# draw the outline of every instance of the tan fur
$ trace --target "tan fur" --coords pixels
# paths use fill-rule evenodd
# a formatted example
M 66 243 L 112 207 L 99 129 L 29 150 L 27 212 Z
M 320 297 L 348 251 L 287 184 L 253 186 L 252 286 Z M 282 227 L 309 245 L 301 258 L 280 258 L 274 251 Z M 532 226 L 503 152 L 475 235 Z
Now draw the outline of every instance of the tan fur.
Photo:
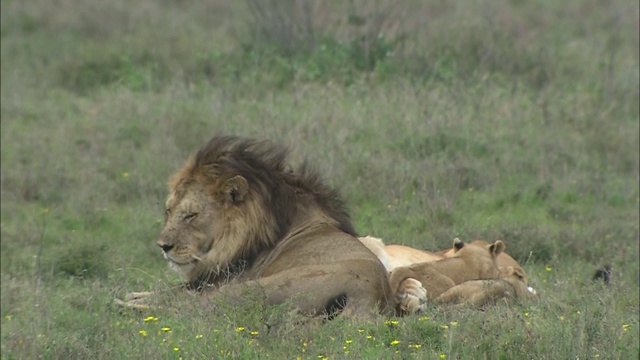
M 434 299 L 451 288 L 466 281 L 484 279 L 497 279 L 500 275 L 496 263 L 496 257 L 504 250 L 504 243 L 500 240 L 485 247 L 477 246 L 467 246 L 457 238 L 453 241 L 455 252 L 451 257 L 431 262 L 413 264 L 408 267 L 400 267 L 393 270 L 390 275 L 389 282 L 397 303 L 397 311 L 405 313 L 412 313 L 423 309 L 422 305 L 429 299 Z M 426 299 L 421 295 L 425 292 L 416 287 L 416 281 L 420 283 L 426 292 Z
M 519 300 L 530 300 L 535 299 L 537 295 L 535 291 L 526 285 L 522 280 L 522 273 L 518 270 L 511 267 L 507 267 L 499 279 L 467 281 L 453 287 L 444 292 L 435 299 L 434 303 L 462 306 L 466 304 L 477 307 L 483 307 L 487 305 L 496 303 L 500 300 L 508 301 Z M 510 270 L 511 274 L 507 274 Z
M 389 258 L 385 250 L 385 245 L 381 239 L 370 236 L 363 237 L 358 238 L 369 250 L 375 254 L 388 271 L 390 271 Z
M 380 239 L 370 236 L 362 237 L 358 239 L 366 245 L 381 261 L 389 272 L 396 268 L 409 266 L 416 263 L 428 262 L 443 259 L 444 257 L 435 253 L 402 245 L 391 244 L 387 245 Z
M 365 317 L 372 315 L 375 309 L 385 311 L 394 305 L 387 302 L 390 292 L 385 269 L 377 257 L 358 241 L 342 201 L 335 191 L 323 185 L 318 176 L 304 165 L 296 172 L 285 165 L 286 150 L 273 144 L 233 137 L 214 137 L 171 178 L 165 221 L 158 243 L 170 265 L 183 278 L 188 288 L 200 292 L 202 296 L 218 296 L 223 293 L 235 293 L 239 285 L 263 290 L 268 304 L 277 304 L 291 300 L 305 314 L 322 315 L 335 310 L 351 316 Z M 132 296 L 121 304 L 143 307 L 142 297 Z
M 527 285 L 528 278 L 523 268 L 519 264 L 518 262 L 505 252 L 501 252 L 498 256 L 496 260 L 498 266 L 500 270 L 505 272 L 505 277 L 510 276 L 511 274 L 509 268 L 515 269 L 521 275 L 523 283 Z M 452 248 L 448 248 L 437 252 L 438 255 L 445 257 L 449 257 L 454 256 L 456 250 Z M 480 246 L 484 247 L 490 244 L 483 240 L 474 240 L 467 245 Z

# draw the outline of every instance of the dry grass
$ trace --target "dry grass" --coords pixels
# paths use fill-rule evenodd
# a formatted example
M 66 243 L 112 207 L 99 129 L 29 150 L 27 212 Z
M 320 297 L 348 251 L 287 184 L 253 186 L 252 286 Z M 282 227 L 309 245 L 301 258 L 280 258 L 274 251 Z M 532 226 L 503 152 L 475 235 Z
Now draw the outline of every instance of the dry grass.
M 498 2 L 484 3 L 416 2 L 304 2 L 291 1 L 298 7 L 267 7 L 261 2 L 109 1 L 1 2 L 1 224 L 1 350 L 3 358 L 355 358 L 564 358 L 638 358 L 639 229 L 638 4 L 632 1 Z M 452 237 L 505 240 L 509 253 L 521 261 L 542 298 L 539 303 L 500 305 L 484 311 L 432 308 L 426 318 L 380 319 L 368 324 L 351 324 L 340 319 L 320 326 L 291 324 L 286 309 L 264 307 L 250 298 L 240 304 L 219 303 L 205 309 L 195 309 L 187 297 L 172 300 L 185 306 L 183 313 L 123 314 L 112 306 L 112 299 L 129 291 L 173 287 L 177 282 L 154 245 L 160 226 L 167 177 L 189 154 L 218 132 L 265 138 L 291 145 L 294 163 L 308 157 L 348 201 L 359 232 L 433 250 L 448 246 Z M 592 272 L 606 263 L 613 265 L 612 284 L 591 283 Z M 265 31 L 279 15 L 292 23 Z M 317 44 L 299 53 L 297 44 L 311 41 Z M 282 43 L 289 53 L 264 50 Z M 250 20 L 267 38 L 256 38 Z M 379 48 L 374 62 L 368 49 Z

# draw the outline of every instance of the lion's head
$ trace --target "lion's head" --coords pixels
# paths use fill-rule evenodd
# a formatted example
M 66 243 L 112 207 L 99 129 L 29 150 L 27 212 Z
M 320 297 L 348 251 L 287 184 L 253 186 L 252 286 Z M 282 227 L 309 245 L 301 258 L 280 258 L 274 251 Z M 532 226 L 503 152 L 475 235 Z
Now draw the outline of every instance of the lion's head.
M 289 229 L 290 224 L 303 216 L 301 212 L 312 212 L 345 233 L 356 235 L 341 201 L 335 192 L 322 184 L 315 174 L 304 166 L 296 173 L 285 165 L 287 150 L 269 143 L 233 137 L 214 137 L 176 172 L 169 183 L 169 195 L 166 202 L 165 223 L 157 243 L 170 265 L 189 284 L 199 286 L 205 283 L 215 283 L 253 265 L 259 254 L 275 246 Z M 305 207 L 305 203 L 320 205 Z
M 497 255 L 496 262 L 500 271 L 502 277 L 515 276 L 517 277 L 526 284 L 528 281 L 528 276 L 524 270 L 515 259 L 505 252 L 501 252 L 501 253 Z M 467 245 L 480 247 L 484 248 L 490 244 L 486 241 L 482 240 L 474 240 Z M 449 257 L 454 256 L 456 251 L 455 247 L 450 249 L 444 250 L 438 253 L 445 257 Z
M 497 278 L 499 274 L 497 263 L 497 257 L 504 252 L 505 246 L 503 242 L 499 240 L 491 244 L 479 245 L 475 245 L 467 244 L 456 237 L 453 242 L 452 253 L 449 258 L 458 260 L 449 262 L 446 258 L 439 261 L 443 264 L 442 267 L 446 269 L 445 273 L 457 283 L 460 283 L 454 279 L 465 277 L 464 281 L 469 280 L 468 276 L 476 277 L 476 279 L 488 279 Z

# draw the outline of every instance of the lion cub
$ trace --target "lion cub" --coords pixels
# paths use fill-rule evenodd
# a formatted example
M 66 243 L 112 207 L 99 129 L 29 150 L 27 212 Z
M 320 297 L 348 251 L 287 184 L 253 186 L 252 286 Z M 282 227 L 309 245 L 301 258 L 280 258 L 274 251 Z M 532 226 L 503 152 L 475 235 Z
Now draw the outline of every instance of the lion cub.
M 486 246 L 468 246 L 459 239 L 455 238 L 453 244 L 454 253 L 450 257 L 430 262 L 417 263 L 410 266 L 396 268 L 390 273 L 389 282 L 397 304 L 396 310 L 402 313 L 414 313 L 423 310 L 427 299 L 434 300 L 447 291 L 457 285 L 472 280 L 497 279 L 501 276 L 496 263 L 496 258 L 505 248 L 504 243 L 499 240 Z

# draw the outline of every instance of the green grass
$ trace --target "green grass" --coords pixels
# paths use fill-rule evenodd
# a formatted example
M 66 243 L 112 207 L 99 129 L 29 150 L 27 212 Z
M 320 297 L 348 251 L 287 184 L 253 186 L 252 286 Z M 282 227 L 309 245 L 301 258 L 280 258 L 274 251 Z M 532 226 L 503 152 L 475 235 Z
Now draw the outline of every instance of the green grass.
M 248 5 L 256 2 L 114 1 L 1 1 L 1 223 L 1 355 L 3 359 L 224 358 L 273 359 L 362 358 L 486 358 L 490 359 L 637 358 L 639 354 L 639 109 L 638 4 L 634 0 L 584 1 L 401 2 L 388 10 L 383 2 L 313 3 L 311 26 L 300 13 L 282 12 L 290 25 L 282 30 Z M 160 230 L 167 179 L 186 157 L 217 133 L 272 139 L 290 146 L 294 164 L 308 158 L 348 201 L 357 230 L 386 240 L 433 250 L 448 247 L 453 237 L 505 240 L 508 252 L 521 262 L 541 296 L 539 302 L 496 306 L 487 310 L 431 308 L 425 317 L 381 318 L 366 324 L 337 319 L 325 324 L 299 324 L 284 307 L 265 307 L 258 298 L 212 303 L 201 308 L 186 294 L 170 300 L 185 307 L 180 314 L 164 311 L 142 314 L 118 310 L 111 301 L 129 291 L 163 289 L 179 284 L 154 244 Z M 611 285 L 590 282 L 595 270 L 607 263 L 614 267 Z M 381 26 L 375 22 L 375 12 L 387 14 Z

